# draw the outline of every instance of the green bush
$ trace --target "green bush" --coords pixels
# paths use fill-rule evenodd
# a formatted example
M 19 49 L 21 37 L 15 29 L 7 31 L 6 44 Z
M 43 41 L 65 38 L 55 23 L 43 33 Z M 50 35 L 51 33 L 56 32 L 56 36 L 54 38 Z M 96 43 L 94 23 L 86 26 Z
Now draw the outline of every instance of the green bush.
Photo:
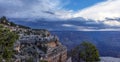
M 99 57 L 99 53 L 96 47 L 94 47 L 96 46 L 89 42 L 82 42 L 81 44 L 72 50 L 72 55 L 73 57 L 77 57 L 77 61 L 82 61 L 89 62 L 100 61 Z
M 34 62 L 33 58 L 34 59 L 35 58 L 31 57 L 25 61 L 28 62 Z
M 14 42 L 18 39 L 18 35 L 16 33 L 12 32 L 9 32 L 11 31 L 7 28 L 4 28 L 1 24 L 0 27 L 0 58 L 8 60 L 8 59 L 12 58 L 13 52 L 13 46 Z
M 39 61 L 42 62 L 47 62 L 49 61 L 41 60 Z

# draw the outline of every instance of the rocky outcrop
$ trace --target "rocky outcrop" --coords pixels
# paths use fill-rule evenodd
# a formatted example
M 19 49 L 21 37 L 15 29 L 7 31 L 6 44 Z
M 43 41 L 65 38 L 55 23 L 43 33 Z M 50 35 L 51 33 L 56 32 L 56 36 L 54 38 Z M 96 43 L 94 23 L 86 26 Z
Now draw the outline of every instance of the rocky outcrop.
M 19 39 L 14 43 L 14 51 L 15 53 L 12 60 L 15 62 L 40 62 L 42 61 L 45 62 L 43 61 L 48 62 L 66 62 L 67 58 L 67 48 L 65 46 L 61 44 L 57 36 L 53 35 L 50 34 L 50 32 L 44 29 L 32 29 L 28 27 L 20 25 L 18 25 L 12 22 L 10 22 L 5 18 L 7 17 L 3 17 L 1 18 L 0 19 L 0 24 L 2 24 L 5 28 L 9 28 L 11 30 L 9 31 L 15 32 L 19 35 Z
M 57 36 L 51 35 L 46 31 L 45 30 L 44 34 L 34 35 L 36 34 L 32 35 L 20 35 L 19 39 L 14 45 L 14 50 L 16 51 L 15 60 L 16 61 L 22 62 L 21 61 L 27 62 L 25 61 L 30 60 L 30 58 L 34 59 L 30 61 L 35 62 L 40 62 L 40 60 L 50 62 L 66 62 L 67 58 L 67 48 L 59 42 L 59 40 Z M 42 32 L 41 30 L 40 32 Z

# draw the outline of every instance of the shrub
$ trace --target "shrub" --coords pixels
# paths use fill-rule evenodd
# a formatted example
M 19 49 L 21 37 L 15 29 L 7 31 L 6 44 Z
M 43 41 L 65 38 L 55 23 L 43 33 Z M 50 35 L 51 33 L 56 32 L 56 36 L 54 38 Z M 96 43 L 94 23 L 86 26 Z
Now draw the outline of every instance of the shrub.
M 9 32 L 11 31 L 7 28 L 2 27 L 4 26 L 0 26 L 0 59 L 4 59 L 8 60 L 8 59 L 12 58 L 13 52 L 13 46 L 14 42 L 18 39 L 18 35 L 16 33 L 12 32 Z
M 72 55 L 78 62 L 81 61 L 89 62 L 100 61 L 99 56 L 99 54 L 97 48 L 95 47 L 96 46 L 89 42 L 82 42 L 81 44 L 72 50 Z

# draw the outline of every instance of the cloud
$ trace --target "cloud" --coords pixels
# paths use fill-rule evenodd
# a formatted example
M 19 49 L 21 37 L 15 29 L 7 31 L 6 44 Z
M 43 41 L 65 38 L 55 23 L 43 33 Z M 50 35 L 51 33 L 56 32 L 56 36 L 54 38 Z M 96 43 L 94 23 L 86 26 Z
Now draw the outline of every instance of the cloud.
M 62 24 L 62 26 L 67 27 L 73 27 L 75 25 L 69 24 Z
M 32 21 L 36 21 L 37 20 L 38 22 L 38 18 L 40 20 L 46 20 L 46 19 L 50 21 L 56 20 L 57 21 L 65 21 L 70 22 L 70 20 L 75 21 L 85 22 L 84 23 L 84 24 L 78 22 L 77 24 L 77 22 L 72 24 L 67 23 L 62 25 L 64 27 L 69 28 L 69 30 L 73 29 L 77 30 L 90 31 L 99 31 L 97 30 L 102 31 L 116 30 L 120 30 L 118 29 L 113 28 L 116 27 L 120 28 L 119 25 L 120 27 L 120 7 L 119 9 L 120 3 L 119 5 L 120 1 L 120 0 L 107 0 L 96 4 L 90 7 L 88 7 L 84 9 L 76 11 L 72 10 L 66 10 L 66 8 L 64 8 L 64 4 L 65 5 L 62 1 L 63 0 L 10 0 L 6 1 L 4 0 L 0 0 L 0 16 L 6 16 L 10 18 L 28 18 L 32 20 Z M 31 19 L 31 18 L 35 18 L 36 19 Z M 111 19 L 106 19 L 106 18 L 110 18 Z M 110 20 L 113 19 L 112 21 Z M 97 29 L 96 27 L 97 25 Z M 117 18 L 119 19 L 116 19 Z
M 114 27 L 119 27 L 120 25 L 120 18 L 119 20 L 120 16 L 120 7 L 119 9 L 120 3 L 119 5 L 120 1 L 120 0 L 108 0 L 101 2 L 94 5 L 90 7 L 88 7 L 84 9 L 80 10 L 77 12 L 72 12 L 69 14 L 69 18 L 75 18 L 82 17 L 87 20 L 85 21 L 88 25 L 89 21 L 90 20 L 94 21 L 91 23 L 102 24 L 103 24 L 107 26 Z M 112 30 L 114 29 L 110 29 L 108 30 Z M 67 17 L 66 15 L 65 17 Z
M 13 18 L 11 17 L 18 18 L 45 18 L 43 17 L 50 18 L 55 18 L 59 17 L 55 15 L 57 14 L 52 14 L 54 13 L 61 10 L 62 6 L 61 4 L 60 6 L 61 2 L 60 0 L 10 0 L 6 1 L 4 0 L 0 0 L 0 16 L 4 16 L 2 15 L 9 17 Z
M 96 4 L 90 7 L 84 9 L 77 12 L 76 11 L 76 15 L 75 13 L 73 17 L 83 17 L 88 19 L 92 19 L 96 21 L 106 20 L 105 19 L 106 17 L 111 18 L 120 17 L 120 7 L 119 9 L 120 4 L 120 0 L 106 0 L 106 1 L 99 3 Z
M 65 4 L 64 4 L 62 0 L 11 0 L 7 1 L 3 0 L 0 0 L 0 14 L 1 12 L 0 16 L 4 16 L 3 15 L 10 17 L 21 18 L 47 18 L 54 19 L 52 18 L 58 19 L 56 18 L 61 19 L 69 19 L 81 17 L 88 19 L 92 19 L 96 21 L 98 21 L 99 19 L 99 21 L 103 20 L 107 17 L 112 18 L 116 17 L 120 17 L 120 13 L 119 9 L 120 11 L 119 5 L 120 7 L 120 0 L 107 0 L 103 2 L 99 3 L 96 4 L 90 7 L 77 11 L 77 12 L 73 10 L 67 10 L 64 8 L 63 8 Z
M 54 19 L 67 19 L 71 18 L 71 16 L 73 12 L 73 10 L 67 10 L 64 8 L 62 7 L 68 3 L 63 3 L 63 0 L 11 0 L 7 1 L 3 0 L 0 0 L 0 16 L 6 16 L 10 18 L 39 18 Z
M 71 28 L 72 31 L 74 28 L 74 31 L 97 31 L 97 27 L 94 27 L 82 26 L 71 24 L 62 24 L 63 27 Z
M 66 28 L 64 27 L 71 28 L 71 30 L 74 29 L 74 31 L 120 31 L 120 29 L 119 28 L 115 29 L 117 28 L 106 28 L 94 27 L 83 26 L 79 26 L 71 24 L 62 24 L 63 27 Z
M 120 26 L 120 21 L 119 21 L 113 20 L 115 21 L 106 21 L 102 22 L 106 25 L 113 26 Z

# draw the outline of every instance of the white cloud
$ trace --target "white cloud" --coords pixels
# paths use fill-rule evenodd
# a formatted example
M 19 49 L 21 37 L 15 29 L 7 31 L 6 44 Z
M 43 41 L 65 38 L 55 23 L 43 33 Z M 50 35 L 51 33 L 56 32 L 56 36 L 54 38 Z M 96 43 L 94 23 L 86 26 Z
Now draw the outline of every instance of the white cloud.
M 45 13 L 45 11 L 49 11 L 54 13 L 60 11 L 61 10 L 63 9 L 61 9 L 63 5 L 59 5 L 61 4 L 61 0 L 7 0 L 9 1 L 4 0 L 0 0 L 0 16 L 4 16 L 3 15 L 8 17 L 23 18 L 34 18 L 32 17 L 37 18 L 50 18 L 52 19 L 55 18 L 59 17 L 55 15 L 57 14 L 53 14 Z
M 62 24 L 63 27 L 71 28 L 71 30 L 80 31 L 97 31 L 95 28 L 97 27 L 91 27 L 83 26 L 79 26 L 71 24 Z
M 74 25 L 70 24 L 62 24 L 62 26 L 67 27 L 74 27 Z
M 62 0 L 7 0 L 9 1 L 4 0 L 0 0 L 0 16 L 4 16 L 18 18 L 41 18 L 54 19 L 58 19 L 56 18 L 61 19 L 68 19 L 72 17 L 72 15 L 73 11 L 71 10 L 64 10 L 66 9 L 62 7 L 67 3 L 63 3 Z M 54 14 L 45 13 L 45 11 L 53 12 Z
M 120 28 L 116 28 L 118 29 L 114 28 L 102 28 L 96 29 L 99 27 L 93 27 L 83 26 L 79 26 L 71 24 L 63 24 L 61 25 L 65 28 L 66 27 L 67 28 L 71 28 L 71 30 L 78 31 L 120 31 Z M 106 23 L 106 25 L 109 25 L 109 24 Z M 113 25 L 111 25 L 111 26 L 115 26 Z M 114 22 L 114 21 L 113 20 L 113 22 Z
M 114 21 L 104 21 L 102 22 L 106 25 L 113 26 L 120 26 L 120 21 L 112 20 Z
M 82 17 L 95 20 L 97 21 L 98 20 L 103 20 L 107 17 L 112 18 L 116 17 L 120 17 L 120 7 L 119 9 L 120 4 L 120 0 L 108 0 L 94 5 L 92 6 L 79 11 L 80 12 L 76 12 L 76 15 L 75 13 L 73 17 Z
M 54 13 L 59 16 L 58 17 L 58 18 L 63 19 L 69 19 L 73 17 L 74 11 L 72 10 L 61 10 Z

